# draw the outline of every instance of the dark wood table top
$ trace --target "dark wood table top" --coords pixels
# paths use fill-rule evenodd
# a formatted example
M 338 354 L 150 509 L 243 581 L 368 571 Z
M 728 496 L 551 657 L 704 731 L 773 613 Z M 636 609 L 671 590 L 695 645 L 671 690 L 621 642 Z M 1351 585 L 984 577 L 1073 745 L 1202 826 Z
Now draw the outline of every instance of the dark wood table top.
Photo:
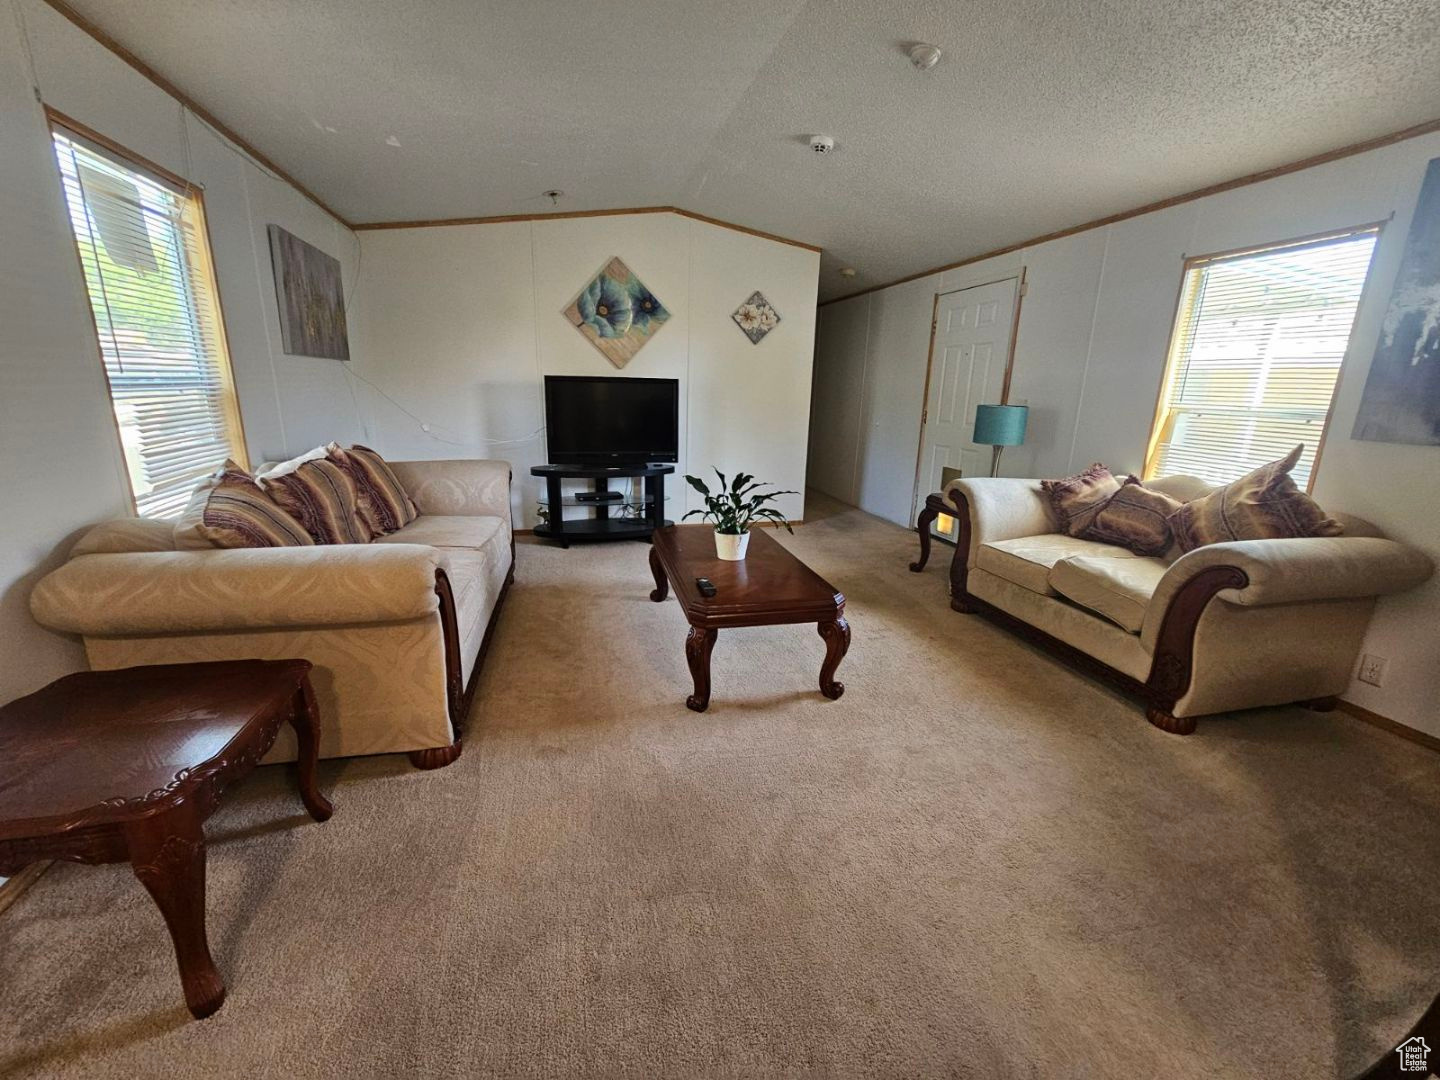
M 38 835 L 57 829 L 119 821 L 138 812 L 160 809 L 184 795 L 187 784 L 203 782 L 206 771 L 248 742 L 251 723 L 271 717 L 292 698 L 311 666 L 306 660 L 271 661 L 248 660 L 159 666 L 74 674 L 0 708 L 0 839 Z
M 692 626 L 719 628 L 835 620 L 844 610 L 845 597 L 775 539 L 768 528 L 752 528 L 746 559 L 727 562 L 716 557 L 713 528 L 705 525 L 667 527 L 656 531 L 651 539 L 657 556 Z M 695 577 L 706 577 L 717 587 L 715 597 L 702 597 L 695 584 Z

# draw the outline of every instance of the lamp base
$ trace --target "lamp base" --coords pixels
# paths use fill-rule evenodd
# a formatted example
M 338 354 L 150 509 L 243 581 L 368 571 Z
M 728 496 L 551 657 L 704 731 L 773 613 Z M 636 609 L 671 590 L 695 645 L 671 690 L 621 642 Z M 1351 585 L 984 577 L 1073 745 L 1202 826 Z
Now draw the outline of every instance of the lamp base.
M 992 478 L 998 476 L 998 470 L 1004 447 L 1000 445 L 996 445 L 992 447 L 992 466 L 990 475 Z

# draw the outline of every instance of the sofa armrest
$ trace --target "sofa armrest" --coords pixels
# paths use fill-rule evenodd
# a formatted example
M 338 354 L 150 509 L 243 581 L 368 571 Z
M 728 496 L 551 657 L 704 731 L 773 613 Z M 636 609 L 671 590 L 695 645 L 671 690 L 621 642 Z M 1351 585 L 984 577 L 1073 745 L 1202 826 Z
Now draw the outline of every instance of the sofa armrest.
M 511 468 L 509 462 L 498 460 L 438 460 L 434 461 L 398 461 L 388 463 L 422 514 L 454 516 L 493 516 L 511 521 Z
M 1148 647 L 1152 645 L 1160 623 L 1177 591 L 1202 571 L 1214 567 L 1235 567 L 1248 578 L 1248 586 L 1223 590 L 1216 594 L 1221 601 L 1244 606 L 1264 606 L 1315 601 L 1365 598 L 1403 591 L 1425 582 L 1435 569 L 1429 556 L 1405 544 L 1384 538 L 1342 536 L 1222 542 L 1198 548 L 1178 558 L 1163 575 L 1147 609 L 1141 640 Z
M 436 574 L 449 566 L 443 551 L 416 543 L 100 554 L 78 556 L 42 579 L 31 594 L 30 607 L 38 622 L 53 629 L 94 636 L 112 636 L 396 622 L 422 617 L 437 612 Z
M 974 567 L 977 550 L 984 543 L 1056 532 L 1047 500 L 1038 480 L 1028 479 L 983 477 L 955 480 L 946 489 L 946 500 L 954 504 L 953 491 L 962 495 L 969 508 L 969 538 L 968 566 Z

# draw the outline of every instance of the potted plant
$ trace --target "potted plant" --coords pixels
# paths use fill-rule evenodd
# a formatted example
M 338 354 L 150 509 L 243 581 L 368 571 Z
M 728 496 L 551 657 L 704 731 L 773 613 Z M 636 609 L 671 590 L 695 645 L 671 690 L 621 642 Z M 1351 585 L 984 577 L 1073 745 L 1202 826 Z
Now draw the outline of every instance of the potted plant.
M 750 525 L 755 521 L 766 520 L 783 526 L 793 534 L 793 530 L 781 511 L 764 505 L 784 494 L 799 494 L 793 491 L 760 491 L 766 484 L 756 482 L 751 474 L 737 473 L 728 484 L 724 474 L 715 469 L 719 482 L 719 493 L 712 493 L 707 484 L 697 477 L 686 475 L 685 480 L 705 497 L 706 509 L 688 511 L 681 520 L 697 515 L 714 525 L 717 556 L 726 561 L 744 560 L 748 546 Z

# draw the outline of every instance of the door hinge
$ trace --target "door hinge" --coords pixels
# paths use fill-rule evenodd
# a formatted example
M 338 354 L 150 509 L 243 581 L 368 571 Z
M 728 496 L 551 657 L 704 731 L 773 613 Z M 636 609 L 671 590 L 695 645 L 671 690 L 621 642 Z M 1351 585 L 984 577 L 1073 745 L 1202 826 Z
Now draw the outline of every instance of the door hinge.
M 922 410 L 922 426 L 928 422 L 928 408 Z

